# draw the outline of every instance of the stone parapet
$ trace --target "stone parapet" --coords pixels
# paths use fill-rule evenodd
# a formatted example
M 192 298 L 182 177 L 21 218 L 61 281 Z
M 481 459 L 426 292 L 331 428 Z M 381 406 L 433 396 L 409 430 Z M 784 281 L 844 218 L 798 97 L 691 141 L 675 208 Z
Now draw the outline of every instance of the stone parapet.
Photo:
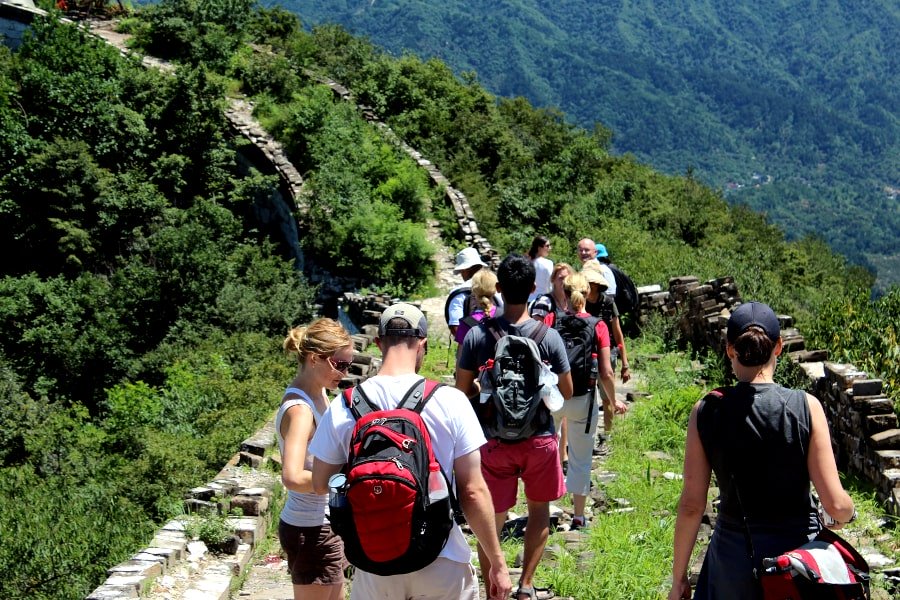
M 807 349 L 804 337 L 790 315 L 778 315 L 784 347 L 783 357 L 789 360 L 796 375 L 807 382 L 806 389 L 822 402 L 829 423 L 833 446 L 839 466 L 859 474 L 874 484 L 880 499 L 891 513 L 900 516 L 900 427 L 893 400 L 883 395 L 883 382 L 851 364 L 829 362 L 827 350 Z M 696 348 L 709 347 L 722 354 L 725 350 L 727 322 L 733 308 L 742 302 L 733 277 L 724 277 L 703 282 L 693 276 L 670 278 L 668 291 L 658 286 L 638 287 L 640 302 L 639 323 L 646 324 L 652 314 L 661 314 L 676 319 L 682 338 Z
M 461 191 L 452 187 L 447 177 L 443 175 L 437 167 L 419 152 L 400 139 L 392 129 L 378 117 L 373 108 L 356 103 L 356 99 L 351 91 L 341 84 L 310 70 L 304 70 L 304 74 L 311 79 L 329 87 L 337 100 L 354 103 L 362 116 L 380 130 L 385 138 L 399 148 L 425 170 L 432 185 L 441 191 L 443 199 L 452 207 L 461 236 L 468 246 L 476 248 L 484 261 L 496 271 L 502 258 L 481 233 L 468 199 Z

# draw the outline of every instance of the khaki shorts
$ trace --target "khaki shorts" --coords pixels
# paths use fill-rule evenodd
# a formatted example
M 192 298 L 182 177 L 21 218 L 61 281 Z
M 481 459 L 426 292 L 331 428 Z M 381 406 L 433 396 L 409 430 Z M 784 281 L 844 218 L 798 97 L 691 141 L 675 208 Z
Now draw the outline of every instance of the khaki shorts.
M 297 527 L 280 520 L 278 532 L 281 545 L 287 555 L 288 567 L 293 585 L 338 585 L 344 582 L 344 570 L 348 565 L 344 556 L 341 538 L 334 534 L 328 524 L 311 527 Z
M 434 562 L 420 570 L 411 573 L 389 576 L 379 576 L 356 569 L 351 588 L 351 600 L 370 600 L 376 598 L 396 599 L 411 598 L 422 600 L 478 600 L 480 596 L 479 584 L 472 565 L 438 557 Z

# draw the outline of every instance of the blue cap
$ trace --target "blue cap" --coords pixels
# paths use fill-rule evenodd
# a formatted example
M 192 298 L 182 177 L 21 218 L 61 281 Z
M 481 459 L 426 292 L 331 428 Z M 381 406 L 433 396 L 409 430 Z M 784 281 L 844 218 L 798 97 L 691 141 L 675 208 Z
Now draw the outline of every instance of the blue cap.
M 609 257 L 608 252 L 605 245 L 599 243 L 595 243 L 596 249 L 596 257 L 598 258 Z
M 770 339 L 774 342 L 780 338 L 780 324 L 778 318 L 768 305 L 758 302 L 748 302 L 738 306 L 731 314 L 727 326 L 727 341 L 732 344 L 737 338 L 751 327 L 758 327 L 763 330 Z

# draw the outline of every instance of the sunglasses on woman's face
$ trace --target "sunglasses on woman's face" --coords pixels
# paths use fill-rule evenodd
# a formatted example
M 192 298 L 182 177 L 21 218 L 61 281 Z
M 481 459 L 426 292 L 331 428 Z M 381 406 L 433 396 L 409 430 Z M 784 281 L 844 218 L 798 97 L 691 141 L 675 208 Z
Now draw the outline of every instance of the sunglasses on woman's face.
M 331 357 L 326 357 L 327 360 L 331 367 L 337 371 L 346 373 L 350 368 L 352 364 L 352 361 L 336 360 Z

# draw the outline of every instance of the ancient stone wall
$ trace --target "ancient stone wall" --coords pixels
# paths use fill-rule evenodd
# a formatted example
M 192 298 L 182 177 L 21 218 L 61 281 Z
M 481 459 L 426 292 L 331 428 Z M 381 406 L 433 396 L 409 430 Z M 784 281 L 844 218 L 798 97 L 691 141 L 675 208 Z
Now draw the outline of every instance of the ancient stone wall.
M 829 362 L 827 350 L 811 350 L 806 348 L 804 337 L 794 325 L 791 315 L 779 315 L 784 345 L 784 356 L 789 360 L 796 373 L 808 381 L 807 390 L 821 400 L 831 429 L 832 444 L 840 468 L 852 470 L 873 483 L 886 509 L 896 515 L 900 515 L 900 429 L 893 401 L 884 395 L 882 381 L 858 369 L 854 365 Z M 709 347 L 723 354 L 725 349 L 725 335 L 730 309 L 742 301 L 732 276 L 701 282 L 694 276 L 670 278 L 668 291 L 656 285 L 640 288 L 640 321 L 646 323 L 652 313 L 662 314 L 676 319 L 682 337 L 697 348 Z
M 449 181 L 431 161 L 398 137 L 394 131 L 376 115 L 373 108 L 357 103 L 351 91 L 339 83 L 308 70 L 304 70 L 307 76 L 331 89 L 336 99 L 355 104 L 363 117 L 380 129 L 385 138 L 398 147 L 428 173 L 430 183 L 441 191 L 443 198 L 453 209 L 461 234 L 467 245 L 476 248 L 484 261 L 496 270 L 502 258 L 481 233 L 468 200 L 462 192 L 452 187 Z

